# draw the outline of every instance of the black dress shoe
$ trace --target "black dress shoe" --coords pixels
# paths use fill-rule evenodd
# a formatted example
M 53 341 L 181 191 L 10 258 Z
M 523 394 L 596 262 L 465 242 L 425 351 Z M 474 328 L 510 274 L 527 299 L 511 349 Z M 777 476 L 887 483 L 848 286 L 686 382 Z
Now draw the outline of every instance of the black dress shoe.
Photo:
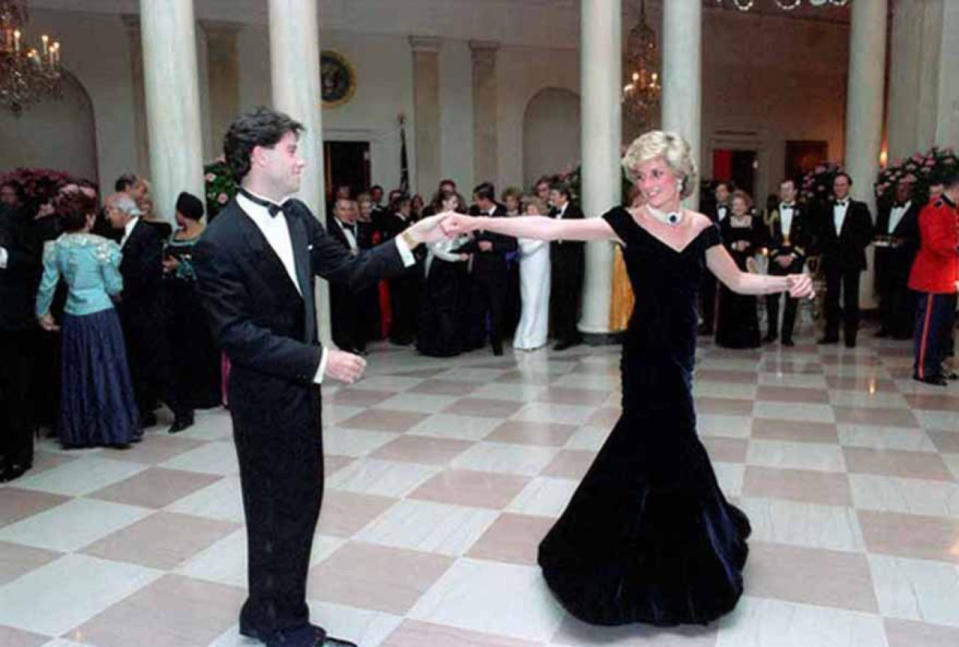
M 194 423 L 194 415 L 192 412 L 188 414 L 181 414 L 175 417 L 174 422 L 168 430 L 168 433 L 173 434 L 177 433 L 191 427 Z
M 32 464 L 22 463 L 9 463 L 0 467 L 0 483 L 12 481 L 19 478 L 32 468 Z
M 927 384 L 939 386 L 947 386 L 948 382 L 946 378 L 942 376 L 927 376 L 922 378 L 916 377 L 912 378 L 918 381 L 923 382 Z
M 959 373 L 957 373 L 953 371 L 950 372 L 944 375 L 945 376 L 947 380 L 959 380 Z
M 816 344 L 823 345 L 837 344 L 839 341 L 838 337 L 827 336 L 818 340 Z
M 855 348 L 856 346 L 856 341 L 854 340 L 845 340 L 844 344 L 846 348 Z
M 795 346 L 795 343 L 790 339 L 783 338 L 781 342 L 781 345 L 785 347 L 791 347 Z

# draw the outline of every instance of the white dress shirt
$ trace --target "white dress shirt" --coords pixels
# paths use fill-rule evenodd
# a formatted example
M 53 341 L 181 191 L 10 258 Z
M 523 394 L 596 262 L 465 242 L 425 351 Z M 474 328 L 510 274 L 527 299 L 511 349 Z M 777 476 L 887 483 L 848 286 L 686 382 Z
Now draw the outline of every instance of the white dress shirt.
M 286 218 L 279 214 L 275 217 L 270 215 L 268 208 L 249 199 L 240 192 L 236 197 L 238 206 L 253 220 L 281 261 L 294 285 L 300 294 L 306 298 L 303 291 L 304 286 L 300 286 L 296 273 L 292 242 Z M 394 239 L 398 251 L 406 268 L 416 263 L 415 259 L 409 247 L 401 235 Z M 321 361 L 312 381 L 321 385 L 328 358 L 328 349 L 323 346 Z M 255 197 L 268 202 L 273 202 L 268 199 L 250 192 Z M 285 204 L 286 200 L 278 206 Z
M 789 237 L 791 230 L 791 225 L 794 213 L 795 206 L 792 204 L 781 203 L 779 211 L 780 211 L 781 226 L 782 232 L 785 237 Z
M 727 215 L 728 211 L 728 207 L 725 205 L 718 205 L 717 210 L 717 217 L 719 222 L 723 221 Z
M 122 249 L 131 234 L 133 229 L 136 225 L 139 220 L 139 216 L 135 216 L 128 221 L 124 227 L 124 233 L 121 239 L 120 245 L 121 249 Z
M 352 228 L 334 216 L 334 219 L 340 228 L 347 240 L 351 253 L 355 255 L 357 254 L 359 250 L 357 241 Z M 352 227 L 356 227 L 356 223 L 353 223 Z
M 558 220 L 562 219 L 569 204 L 568 200 L 561 208 L 558 208 L 557 212 L 554 217 Z
M 843 200 L 838 200 L 834 203 L 833 210 L 834 224 L 837 237 L 841 235 L 842 228 L 849 204 L 849 199 L 847 198 Z
M 911 205 L 911 199 L 901 206 L 892 208 L 889 219 L 887 230 L 887 235 L 892 235 L 901 220 L 910 207 Z
M 4 247 L 0 247 L 0 269 L 6 269 L 8 261 L 8 255 L 7 251 Z

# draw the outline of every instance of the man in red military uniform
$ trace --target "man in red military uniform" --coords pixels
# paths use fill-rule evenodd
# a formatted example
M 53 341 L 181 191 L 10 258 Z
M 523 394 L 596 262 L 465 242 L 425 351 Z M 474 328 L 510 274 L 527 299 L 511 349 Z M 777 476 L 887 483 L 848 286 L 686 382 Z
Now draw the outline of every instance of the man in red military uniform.
M 956 206 L 959 195 L 959 173 L 944 180 L 944 191 L 938 200 L 925 206 L 919 215 L 920 248 L 912 267 L 908 284 L 909 288 L 919 293 L 914 339 L 915 348 L 914 379 L 943 387 L 947 382 L 942 370 L 942 363 L 948 352 L 954 325 L 959 277 L 959 213 Z

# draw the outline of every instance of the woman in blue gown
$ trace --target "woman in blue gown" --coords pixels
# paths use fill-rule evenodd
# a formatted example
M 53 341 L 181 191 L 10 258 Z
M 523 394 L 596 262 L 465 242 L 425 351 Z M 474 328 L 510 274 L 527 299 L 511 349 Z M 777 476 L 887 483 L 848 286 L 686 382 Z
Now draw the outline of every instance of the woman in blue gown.
M 111 298 L 122 292 L 122 278 L 118 269 L 121 258 L 120 248 L 115 242 L 90 233 L 96 214 L 96 200 L 76 191 L 59 197 L 57 211 L 64 233 L 44 246 L 43 273 L 37 296 L 36 315 L 44 330 L 61 332 L 61 404 L 58 429 L 64 447 L 125 446 L 142 438 L 120 323 Z M 61 277 L 66 281 L 68 292 L 62 323 L 58 326 L 50 313 L 54 292 Z
M 742 272 L 721 244 L 718 230 L 705 215 L 683 209 L 680 202 L 697 184 L 688 144 L 676 133 L 653 131 L 638 138 L 628 149 L 622 164 L 646 199 L 646 206 L 634 210 L 617 206 L 599 218 L 560 220 L 538 217 L 483 219 L 484 229 L 511 236 L 549 240 L 612 240 L 622 246 L 629 277 L 637 299 L 622 346 L 622 415 L 561 516 L 540 544 L 538 560 L 547 583 L 564 607 L 574 616 L 592 624 L 613 625 L 640 622 L 666 626 L 684 623 L 707 623 L 732 609 L 741 595 L 750 527 L 746 516 L 724 498 L 705 449 L 698 437 L 691 389 L 697 324 L 696 299 L 703 272 L 712 271 L 729 288 L 742 294 L 768 294 L 788 290 L 794 296 L 809 296 L 813 290 L 808 275 L 764 276 Z M 450 214 L 443 226 L 448 236 L 468 232 L 480 225 L 475 219 Z

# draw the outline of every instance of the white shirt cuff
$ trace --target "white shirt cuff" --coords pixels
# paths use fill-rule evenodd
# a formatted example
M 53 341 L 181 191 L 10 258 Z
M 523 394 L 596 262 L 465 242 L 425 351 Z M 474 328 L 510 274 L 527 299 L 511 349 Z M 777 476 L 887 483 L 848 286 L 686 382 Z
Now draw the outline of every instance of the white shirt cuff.
M 404 264 L 404 267 L 409 267 L 415 264 L 416 261 L 411 250 L 406 242 L 401 235 L 394 237 L 398 251 Z
M 328 349 L 324 347 L 322 353 L 321 360 L 317 371 L 314 376 L 313 381 L 314 384 L 322 384 L 323 379 L 327 363 L 328 355 Z
M 0 246 L 0 269 L 6 269 L 8 261 L 8 254 L 6 249 Z

